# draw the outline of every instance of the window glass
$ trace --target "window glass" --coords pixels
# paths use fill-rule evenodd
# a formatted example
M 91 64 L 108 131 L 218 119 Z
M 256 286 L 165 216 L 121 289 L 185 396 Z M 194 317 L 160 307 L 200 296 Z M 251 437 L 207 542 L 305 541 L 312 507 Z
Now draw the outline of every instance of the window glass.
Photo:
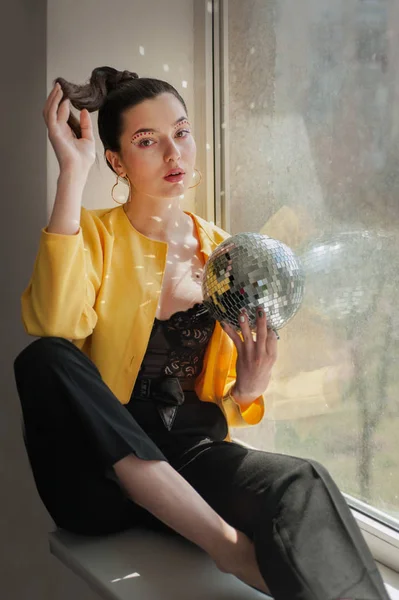
M 261 449 L 315 458 L 328 468 L 343 491 L 399 519 L 399 97 L 399 3 L 385 0 L 304 0 L 299 4 L 293 0 L 229 0 L 227 15 L 228 72 L 225 85 L 227 137 L 226 188 L 219 201 L 229 204 L 230 222 L 224 224 L 232 234 L 242 231 L 261 232 L 287 243 L 305 263 L 307 275 L 305 300 L 298 314 L 280 331 L 279 356 L 266 396 L 268 407 L 264 421 L 255 427 L 233 431 L 233 436 Z

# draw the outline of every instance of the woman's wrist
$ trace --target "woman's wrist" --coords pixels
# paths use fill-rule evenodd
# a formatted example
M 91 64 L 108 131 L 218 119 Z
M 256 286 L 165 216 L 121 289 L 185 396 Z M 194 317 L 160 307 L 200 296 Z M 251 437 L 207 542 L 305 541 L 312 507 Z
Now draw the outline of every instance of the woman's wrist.
M 244 410 L 250 406 L 261 394 L 245 393 L 245 391 L 241 391 L 237 385 L 238 384 L 234 384 L 230 390 L 227 397 L 231 396 L 232 400 L 236 402 Z

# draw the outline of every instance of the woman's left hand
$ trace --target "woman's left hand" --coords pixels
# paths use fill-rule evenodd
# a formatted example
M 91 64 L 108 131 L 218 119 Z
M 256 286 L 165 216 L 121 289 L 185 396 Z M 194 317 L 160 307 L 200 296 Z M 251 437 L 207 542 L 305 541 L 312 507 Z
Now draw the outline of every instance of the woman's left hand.
M 275 331 L 267 328 L 267 318 L 263 309 L 259 307 L 257 311 L 256 332 L 256 341 L 250 328 L 247 312 L 243 309 L 240 314 L 240 321 L 242 337 L 232 326 L 225 322 L 222 323 L 222 327 L 232 340 L 237 348 L 236 377 L 236 382 L 231 391 L 234 398 L 252 401 L 265 391 L 269 382 L 272 368 L 277 358 L 277 343 L 278 337 Z

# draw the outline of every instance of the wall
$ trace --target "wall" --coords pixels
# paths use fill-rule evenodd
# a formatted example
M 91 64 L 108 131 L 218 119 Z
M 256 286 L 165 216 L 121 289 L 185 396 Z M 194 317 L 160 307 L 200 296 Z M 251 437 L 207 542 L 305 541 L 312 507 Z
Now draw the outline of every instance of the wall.
M 48 552 L 47 534 L 54 526 L 42 505 L 35 488 L 21 436 L 20 409 L 13 374 L 13 360 L 23 347 L 34 340 L 25 334 L 20 317 L 20 296 L 29 279 L 38 246 L 40 229 L 47 224 L 53 203 L 59 166 L 47 139 L 47 132 L 42 115 L 43 107 L 55 76 L 62 76 L 78 83 L 86 81 L 95 66 L 107 65 L 169 80 L 182 92 L 193 115 L 193 17 L 192 2 L 187 0 L 139 1 L 71 0 L 67 3 L 56 0 L 25 0 L 15 0 L 2 10 L 0 43 L 3 57 L 10 57 L 9 61 L 4 60 L 1 101 L 1 135 L 3 225 L 0 240 L 1 247 L 0 278 L 2 293 L 0 364 L 0 378 L 2 389 L 0 420 L 0 565 L 1 597 L 10 600 L 92 600 L 99 597 Z M 113 206 L 110 194 L 113 178 L 102 157 L 102 148 L 98 142 L 97 149 L 100 166 L 93 165 L 85 191 L 84 205 L 88 208 Z M 193 200 L 187 199 L 187 207 L 192 210 Z M 180 86 L 183 80 L 187 81 L 187 89 Z M 169 72 L 164 71 L 163 64 L 169 64 Z M 144 46 L 144 56 L 140 54 L 139 46 Z
M 72 0 L 67 3 L 60 0 L 48 0 L 48 15 L 47 89 L 51 90 L 55 77 L 60 76 L 75 83 L 85 83 L 95 67 L 107 65 L 121 70 L 125 69 L 136 72 L 141 76 L 151 76 L 169 81 L 185 99 L 190 117 L 194 117 L 193 77 L 194 73 L 193 60 L 194 49 L 193 38 L 193 2 L 184 0 L 116 0 L 110 3 L 103 0 Z M 116 206 L 111 197 L 111 189 L 116 180 L 103 157 L 103 148 L 97 132 L 97 113 L 91 113 L 96 137 L 96 149 L 98 160 L 92 167 L 84 194 L 83 203 L 86 208 L 103 208 Z M 50 214 L 54 200 L 58 173 L 58 164 L 53 151 L 48 153 L 48 209 Z M 184 202 L 184 208 L 194 211 L 194 192 L 190 191 Z M 117 191 L 125 191 L 122 182 Z M 187 87 L 182 86 L 186 81 Z

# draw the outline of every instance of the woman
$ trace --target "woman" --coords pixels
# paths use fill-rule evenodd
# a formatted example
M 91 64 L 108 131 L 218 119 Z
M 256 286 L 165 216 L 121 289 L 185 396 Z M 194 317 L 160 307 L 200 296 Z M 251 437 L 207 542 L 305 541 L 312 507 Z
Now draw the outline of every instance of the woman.
M 196 149 L 184 101 L 172 86 L 159 80 L 140 78 L 134 73 L 103 67 L 93 70 L 89 83 L 80 87 L 58 78 L 42 112 L 60 167 L 56 197 L 49 225 L 43 229 L 32 277 L 22 297 L 22 317 L 27 333 L 40 337 L 21 352 L 13 364 L 24 417 L 26 445 L 39 494 L 57 526 L 79 533 L 102 534 L 142 525 L 175 531 L 206 550 L 222 571 L 232 573 L 250 585 L 283 600 L 379 599 L 388 597 L 372 557 L 343 498 L 327 471 L 315 461 L 248 449 L 230 441 L 228 426 L 254 425 L 263 417 L 263 397 L 277 353 L 276 334 L 268 329 L 265 314 L 258 312 L 256 339 L 251 334 L 246 315 L 241 315 L 242 335 L 214 321 L 202 303 L 200 277 L 208 255 L 229 234 L 180 207 L 180 198 L 193 183 Z M 95 157 L 95 145 L 89 112 L 99 110 L 98 125 L 108 167 L 129 184 L 128 202 L 115 208 L 89 211 L 81 207 L 82 193 Z M 80 112 L 80 123 L 70 112 L 69 100 Z

